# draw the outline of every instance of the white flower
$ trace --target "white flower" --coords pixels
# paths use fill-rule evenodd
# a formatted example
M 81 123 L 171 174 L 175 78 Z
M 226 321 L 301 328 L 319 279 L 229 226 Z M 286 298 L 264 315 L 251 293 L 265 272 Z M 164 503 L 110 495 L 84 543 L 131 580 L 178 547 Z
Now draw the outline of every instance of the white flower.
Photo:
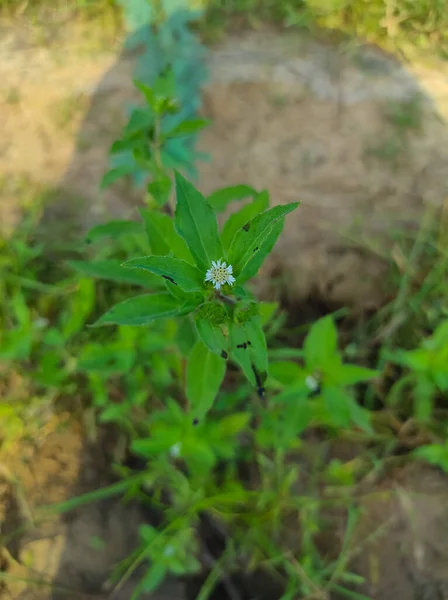
M 164 550 L 163 553 L 164 556 L 167 557 L 173 556 L 175 551 L 174 547 L 171 545 L 167 545 Z
M 308 376 L 307 376 L 305 380 L 305 384 L 310 391 L 313 392 L 317 391 L 319 388 L 319 382 L 314 376 L 310 375 Z
M 211 281 L 216 289 L 218 290 L 225 284 L 233 285 L 235 283 L 235 279 L 232 274 L 233 273 L 233 269 L 232 265 L 227 265 L 226 262 L 221 259 L 217 261 L 212 261 L 212 266 L 206 273 L 205 281 Z
M 182 446 L 181 442 L 178 442 L 172 446 L 171 447 L 169 451 L 172 458 L 177 458 L 180 456 L 182 448 Z

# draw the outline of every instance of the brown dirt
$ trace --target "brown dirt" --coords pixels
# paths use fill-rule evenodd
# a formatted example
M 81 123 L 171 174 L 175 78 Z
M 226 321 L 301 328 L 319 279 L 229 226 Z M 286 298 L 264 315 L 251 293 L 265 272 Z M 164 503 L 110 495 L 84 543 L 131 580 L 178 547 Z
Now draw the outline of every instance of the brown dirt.
M 356 559 L 353 567 L 367 579 L 363 592 L 374 600 L 446 600 L 448 596 L 448 511 L 447 507 L 448 491 L 448 479 L 446 475 L 430 467 L 418 464 L 412 464 L 383 481 L 375 491 L 362 500 L 360 506 L 363 512 L 357 535 Z
M 242 39 L 232 39 L 212 57 L 213 83 L 205 91 L 205 111 L 214 123 L 203 134 L 203 149 L 212 152 L 213 162 L 201 165 L 201 179 L 204 191 L 243 181 L 270 192 L 273 204 L 301 201 L 301 207 L 287 218 L 284 233 L 264 271 L 260 289 L 268 288 L 273 274 L 280 272 L 284 277 L 283 290 L 294 301 L 315 294 L 329 302 L 376 308 L 388 295 L 383 286 L 393 229 L 404 228 L 415 230 L 427 205 L 441 206 L 447 196 L 448 138 L 439 110 L 447 111 L 447 69 L 444 65 L 445 80 L 435 73 L 437 97 L 433 99 L 427 92 L 432 76 L 422 68 L 418 75 L 425 78 L 425 90 L 413 74 L 411 65 L 404 66 L 375 50 L 325 46 L 307 38 L 253 35 Z
M 12 452 L 7 456 L 2 456 L 0 496 L 0 519 L 2 535 L 6 538 L 6 547 L 2 556 L 2 567 L 7 576 L 0 591 L 0 598 L 19 600 L 89 600 L 110 598 L 113 589 L 106 584 L 116 564 L 134 550 L 138 542 L 138 524 L 148 521 L 148 515 L 134 504 L 123 504 L 119 498 L 112 498 L 81 506 L 65 514 L 43 513 L 43 507 L 70 499 L 88 491 L 95 490 L 111 483 L 104 457 L 99 450 L 88 446 L 80 426 L 66 419 L 59 421 L 53 429 L 49 428 L 39 447 L 21 447 L 22 453 Z M 151 595 L 152 600 L 182 600 L 181 586 L 169 581 L 156 595 Z M 114 600 L 129 600 L 137 583 L 135 577 L 113 595 Z

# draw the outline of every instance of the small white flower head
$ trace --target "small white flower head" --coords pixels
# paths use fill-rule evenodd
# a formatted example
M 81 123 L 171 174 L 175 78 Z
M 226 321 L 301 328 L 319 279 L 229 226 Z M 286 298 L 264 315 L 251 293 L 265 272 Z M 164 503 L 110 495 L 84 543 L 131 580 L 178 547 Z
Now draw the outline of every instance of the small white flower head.
M 177 442 L 176 444 L 172 445 L 169 451 L 171 456 L 171 457 L 176 458 L 180 457 L 182 446 L 181 442 Z
M 173 546 L 171 545 L 167 545 L 164 550 L 162 554 L 166 557 L 170 557 L 174 555 L 175 550 Z
M 310 391 L 312 392 L 316 392 L 319 388 L 319 383 L 316 377 L 312 376 L 313 375 L 308 375 L 305 380 L 305 384 Z
M 233 269 L 232 265 L 227 265 L 226 262 L 221 259 L 217 261 L 212 261 L 212 266 L 206 273 L 205 282 L 211 281 L 217 291 L 225 284 L 233 285 L 235 283 L 235 279 L 232 274 L 233 273 Z

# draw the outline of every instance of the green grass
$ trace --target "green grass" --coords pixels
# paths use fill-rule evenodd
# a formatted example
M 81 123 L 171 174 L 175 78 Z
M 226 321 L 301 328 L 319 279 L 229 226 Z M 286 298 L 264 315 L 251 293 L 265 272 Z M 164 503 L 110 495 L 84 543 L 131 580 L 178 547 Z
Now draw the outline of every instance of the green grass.
M 362 39 L 385 47 L 390 50 L 402 50 L 412 47 L 430 51 L 448 57 L 448 13 L 445 0 L 355 0 L 205 0 L 206 12 L 201 28 L 207 39 L 215 39 L 231 28 L 259 28 L 266 25 L 284 28 L 303 28 L 314 32 L 324 30 Z M 15 15 L 26 14 L 35 16 L 41 14 L 48 18 L 55 14 L 92 18 L 99 17 L 107 11 L 118 10 L 118 0 L 31 0 L 25 4 L 20 0 L 0 0 L 0 14 Z
M 51 0 L 30 0 L 25 3 L 20 0 L 0 0 L 0 13 L 12 15 L 23 14 L 35 14 L 41 12 L 46 12 L 59 13 L 64 11 L 71 14 L 77 13 L 81 16 L 96 16 L 101 14 L 105 11 L 118 6 L 115 0 L 57 0 L 54 2 Z
M 387 0 L 209 0 L 207 22 L 210 26 L 219 27 L 220 23 L 230 23 L 235 22 L 245 26 L 259 26 L 265 23 L 275 24 L 285 27 L 298 27 L 314 30 L 318 29 L 335 30 L 351 37 L 358 37 L 393 49 L 398 47 L 410 45 L 425 49 L 429 49 L 447 55 L 448 51 L 448 13 L 445 0 L 397 0 L 392 3 Z

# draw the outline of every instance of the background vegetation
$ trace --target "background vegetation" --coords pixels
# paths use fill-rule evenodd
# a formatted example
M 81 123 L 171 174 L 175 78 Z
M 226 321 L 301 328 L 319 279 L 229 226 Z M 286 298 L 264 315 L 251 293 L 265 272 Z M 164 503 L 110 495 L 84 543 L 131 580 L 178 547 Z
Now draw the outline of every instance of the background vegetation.
M 448 16 L 444 0 L 343 0 L 191 0 L 190 8 L 205 10 L 205 15 L 201 28 L 207 39 L 214 39 L 230 28 L 273 26 L 290 28 L 297 27 L 312 31 L 327 30 L 346 35 L 353 39 L 361 38 L 369 42 L 379 44 L 390 50 L 416 48 L 435 51 L 445 57 L 448 50 Z M 47 18 L 54 16 L 90 18 L 101 17 L 110 12 L 116 13 L 119 23 L 122 8 L 134 4 L 131 0 L 59 0 L 50 3 L 45 0 L 31 0 L 24 2 L 17 0 L 0 0 L 0 10 L 6 15 L 23 14 L 36 17 L 40 14 Z M 158 0 L 149 0 L 149 4 L 157 7 Z

